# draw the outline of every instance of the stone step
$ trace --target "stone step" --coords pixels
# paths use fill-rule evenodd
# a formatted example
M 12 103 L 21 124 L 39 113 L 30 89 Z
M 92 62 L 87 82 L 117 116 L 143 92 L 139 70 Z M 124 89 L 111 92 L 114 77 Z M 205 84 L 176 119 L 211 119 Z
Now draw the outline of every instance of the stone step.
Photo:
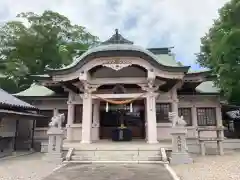
M 71 160 L 72 161 L 162 161 L 160 157 L 151 157 L 147 158 L 133 157 L 116 157 L 118 158 L 110 157 L 87 157 L 73 156 Z
M 71 158 L 72 161 L 160 161 L 162 160 L 160 151 L 154 151 L 156 150 L 150 151 L 151 150 L 143 151 L 124 151 L 98 150 L 93 151 L 93 150 L 88 151 L 82 150 L 84 151 L 76 150 L 75 150 Z
M 99 142 L 88 144 L 82 144 L 79 142 L 64 142 L 63 146 L 63 150 L 68 152 L 69 148 L 73 148 L 76 150 L 113 150 L 111 151 L 118 150 L 120 151 L 125 150 L 132 151 L 151 150 L 155 150 L 157 151 L 161 149 L 159 148 L 165 148 L 166 150 L 171 149 L 171 141 L 169 145 L 169 143 L 147 144 L 146 142 L 139 142 L 135 141 L 131 142 L 114 142 L 104 141 L 104 140 Z
M 72 159 L 71 163 L 75 163 L 80 164 L 78 163 L 85 164 L 115 164 L 113 163 L 120 164 L 169 164 L 168 162 L 160 161 L 112 161 L 114 160 L 108 161 L 91 161 L 75 160 L 73 161 Z M 63 164 L 67 164 L 70 162 L 68 161 L 63 161 Z

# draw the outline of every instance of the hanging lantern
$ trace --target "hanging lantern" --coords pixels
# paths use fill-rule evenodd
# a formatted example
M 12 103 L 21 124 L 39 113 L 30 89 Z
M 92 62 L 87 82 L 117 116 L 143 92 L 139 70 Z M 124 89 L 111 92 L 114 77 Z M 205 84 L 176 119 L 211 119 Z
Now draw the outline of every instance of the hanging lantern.
M 133 112 L 133 107 L 131 102 L 130 105 L 130 112 Z
M 107 101 L 106 103 L 106 112 L 110 111 L 109 110 L 109 105 Z

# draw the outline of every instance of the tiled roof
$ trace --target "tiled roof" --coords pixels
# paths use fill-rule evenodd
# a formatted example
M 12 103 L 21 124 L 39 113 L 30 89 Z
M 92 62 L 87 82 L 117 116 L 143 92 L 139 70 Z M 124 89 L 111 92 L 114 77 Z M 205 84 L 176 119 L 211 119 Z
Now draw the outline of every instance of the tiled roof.
M 219 93 L 220 91 L 220 89 L 219 88 L 215 86 L 213 81 L 207 81 L 203 82 L 199 85 L 196 87 L 196 91 L 200 93 Z
M 28 96 L 40 97 L 43 96 L 51 96 L 55 95 L 55 92 L 51 90 L 44 86 L 40 85 L 33 83 L 35 84 L 30 85 L 32 86 L 27 89 L 18 93 L 17 93 L 13 95 L 21 97 Z
M 152 60 L 160 65 L 172 68 L 175 67 L 179 70 L 185 67 L 177 63 L 174 58 L 170 53 L 171 52 L 170 48 L 154 48 L 146 49 L 142 47 L 134 45 L 134 43 L 133 42 L 128 40 L 121 35 L 118 31 L 118 29 L 116 29 L 114 34 L 107 40 L 101 43 L 94 47 L 91 47 L 80 56 L 79 57 L 75 57 L 72 63 L 66 66 L 59 69 L 49 69 L 49 71 L 53 71 L 57 72 L 58 71 L 62 71 L 70 69 L 74 67 L 85 59 L 92 54 L 95 54 L 99 52 L 103 52 L 110 51 L 115 52 L 115 51 L 119 52 L 122 51 L 122 52 L 126 51 L 139 52 L 144 54 L 149 57 Z M 190 67 L 186 66 L 187 70 Z
M 158 57 L 156 59 L 157 62 L 165 66 L 177 67 L 181 67 L 181 64 L 176 61 L 173 55 L 167 54 L 159 54 L 154 56 Z
M 36 117 L 34 118 L 39 117 L 46 117 L 37 113 L 25 111 L 26 112 L 20 112 L 11 110 L 1 109 L 0 108 L 0 113 L 3 114 L 9 114 L 14 115 L 12 114 L 23 116 L 25 116 Z
M 109 44 L 107 45 L 101 45 L 90 49 L 84 53 L 80 56 L 76 58 L 75 59 L 72 63 L 62 68 L 58 69 L 56 69 L 56 71 L 61 70 L 66 70 L 75 67 L 75 66 L 89 55 L 97 52 L 112 51 L 128 51 L 141 52 L 152 58 L 152 59 L 160 65 L 168 67 L 172 67 L 180 68 L 180 67 L 184 68 L 184 66 L 180 66 L 177 62 L 173 62 L 175 61 L 173 57 L 174 56 L 166 55 L 156 55 L 151 52 L 150 51 L 139 46 L 134 45 L 130 44 Z M 165 62 L 165 61 L 169 61 L 170 62 Z M 188 68 L 187 65 L 186 68 Z M 170 66 L 169 65 L 170 63 Z
M 2 89 L 0 89 L 0 106 L 9 107 L 15 107 L 22 108 L 28 110 L 33 109 L 31 110 L 35 110 L 38 109 L 33 106 L 19 99 L 8 93 Z
M 188 72 L 188 74 L 195 74 L 200 73 L 209 72 L 209 70 L 208 69 L 194 70 L 190 68 Z

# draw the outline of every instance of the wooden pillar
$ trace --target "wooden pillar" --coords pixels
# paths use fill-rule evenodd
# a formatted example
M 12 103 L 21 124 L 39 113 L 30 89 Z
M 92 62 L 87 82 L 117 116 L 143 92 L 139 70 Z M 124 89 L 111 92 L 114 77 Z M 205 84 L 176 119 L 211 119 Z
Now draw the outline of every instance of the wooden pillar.
M 224 135 L 223 130 L 218 130 L 216 131 L 217 135 L 217 139 L 219 139 L 219 141 L 217 141 L 217 145 L 218 149 L 220 155 L 223 155 L 224 154 L 223 149 L 223 143 Z M 220 106 L 216 107 L 216 116 L 217 124 L 217 128 L 221 128 L 223 127 L 222 118 L 221 106 L 219 105 Z M 223 140 L 220 140 L 221 139 Z
M 175 112 L 177 117 L 178 115 L 179 117 L 178 113 L 178 100 L 176 99 L 174 99 L 172 103 L 172 112 Z
M 145 97 L 144 102 L 144 106 L 145 106 L 144 110 L 145 118 L 144 116 L 145 120 L 145 140 L 148 141 L 148 131 L 147 120 L 148 118 L 147 113 L 148 109 L 147 108 L 147 101 Z
M 18 130 L 19 124 L 19 120 L 16 120 L 15 134 L 14 141 L 14 146 L 13 150 L 16 151 L 17 149 L 17 142 Z
M 93 105 L 93 115 L 92 130 L 92 140 L 96 140 L 95 141 L 99 140 L 99 134 L 100 118 L 100 102 L 97 100 L 96 100 Z
M 194 105 L 191 109 L 192 117 L 192 124 L 196 129 L 198 127 L 197 116 L 197 109 Z
M 219 106 L 220 107 L 216 107 L 216 119 L 217 123 L 216 121 L 217 127 L 222 127 L 223 126 L 222 117 L 221 107 Z M 221 136 L 219 137 L 223 138 L 224 136 L 223 132 L 221 132 Z
M 171 109 L 172 107 L 171 111 L 176 113 L 176 116 L 179 117 L 178 112 L 178 104 L 179 102 L 177 94 L 177 88 L 175 85 L 171 91 L 172 97 L 172 105 Z
M 193 105 L 193 107 L 191 109 L 192 123 L 193 128 L 194 126 L 195 132 L 194 134 L 196 139 L 198 136 L 197 128 L 198 128 L 197 113 L 197 109 L 195 105 Z
M 67 123 L 66 127 L 67 129 L 67 141 L 71 141 L 73 140 L 72 125 L 74 122 L 74 114 L 75 106 L 72 101 L 73 101 L 73 94 L 69 92 L 68 108 Z
M 67 130 L 67 137 L 66 137 L 68 141 L 72 141 L 73 139 L 72 129 L 72 125 L 74 121 L 74 112 L 75 108 L 74 104 L 70 103 L 68 105 L 68 109 L 67 124 L 66 126 Z
M 34 138 L 35 128 L 36 120 L 33 120 L 32 130 L 31 143 L 31 148 L 33 151 L 34 147 Z
M 82 138 L 81 143 L 87 143 L 87 144 L 92 142 L 91 136 L 92 124 L 92 97 L 91 93 L 87 92 L 82 96 L 83 100 L 83 110 L 82 127 Z
M 147 95 L 146 99 L 147 111 L 147 138 L 148 138 L 147 142 L 150 144 L 158 143 L 157 138 L 157 130 L 156 113 L 156 98 L 154 94 L 150 92 Z

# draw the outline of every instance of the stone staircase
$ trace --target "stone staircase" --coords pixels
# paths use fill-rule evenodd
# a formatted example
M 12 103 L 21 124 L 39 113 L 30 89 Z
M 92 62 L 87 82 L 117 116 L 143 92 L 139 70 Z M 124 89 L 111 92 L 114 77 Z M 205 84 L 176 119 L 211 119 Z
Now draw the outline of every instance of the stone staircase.
M 102 145 L 104 144 L 96 145 L 92 144 L 86 145 L 82 145 L 68 148 L 66 155 L 66 161 L 84 163 L 168 163 L 168 160 L 167 160 L 165 148 L 162 147 L 158 144 L 154 145 L 146 144 L 125 144 L 118 143 L 120 144 L 111 143 L 113 144 L 108 144 Z M 65 148 L 66 150 L 66 145 Z

